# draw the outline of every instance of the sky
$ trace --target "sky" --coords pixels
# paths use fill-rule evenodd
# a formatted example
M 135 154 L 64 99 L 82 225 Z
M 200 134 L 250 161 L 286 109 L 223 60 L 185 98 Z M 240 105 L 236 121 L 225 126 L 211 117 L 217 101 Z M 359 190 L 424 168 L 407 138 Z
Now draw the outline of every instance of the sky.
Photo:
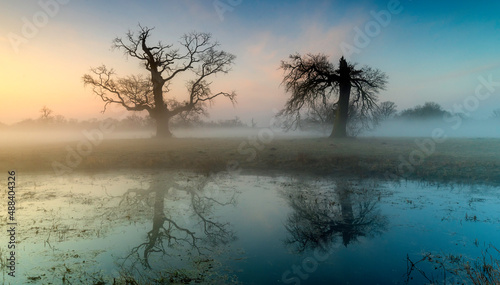
M 102 115 L 103 102 L 93 94 L 91 88 L 83 86 L 82 76 L 92 68 L 103 64 L 115 70 L 118 76 L 145 73 L 138 61 L 127 57 L 120 51 L 111 49 L 112 40 L 138 28 L 138 24 L 154 28 L 151 40 L 177 45 L 181 35 L 194 31 L 211 33 L 222 49 L 237 56 L 231 73 L 213 78 L 213 91 L 235 91 L 238 95 L 235 107 L 226 98 L 217 98 L 209 111 L 209 120 L 230 119 L 237 116 L 248 124 L 252 118 L 262 126 L 266 126 L 276 111 L 282 108 L 288 96 L 281 85 L 283 71 L 279 69 L 280 62 L 292 54 L 325 53 L 334 64 L 342 55 L 360 66 L 367 65 L 384 71 L 389 77 L 387 89 L 378 94 L 380 101 L 394 101 L 400 110 L 433 101 L 450 110 L 465 106 L 473 118 L 486 118 L 500 106 L 500 3 L 496 1 L 429 1 L 422 0 L 310 1 L 287 0 L 277 1 L 223 0 L 144 1 L 120 0 L 54 0 L 22 1 L 0 0 L 0 99 L 0 122 L 10 124 L 26 119 L 39 117 L 41 108 L 46 105 L 57 115 L 81 120 L 111 116 L 122 118 L 130 113 L 118 107 L 110 108 Z M 172 91 L 166 95 L 182 100 L 187 96 L 184 78 L 173 82 Z M 478 98 L 475 91 L 487 82 L 482 91 L 491 91 L 491 96 Z

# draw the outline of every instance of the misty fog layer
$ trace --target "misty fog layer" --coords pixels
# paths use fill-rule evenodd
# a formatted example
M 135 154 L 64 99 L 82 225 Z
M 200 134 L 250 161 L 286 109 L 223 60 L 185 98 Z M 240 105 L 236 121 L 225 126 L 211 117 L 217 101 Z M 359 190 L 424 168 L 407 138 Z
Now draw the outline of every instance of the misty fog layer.
M 376 136 L 385 137 L 431 137 L 433 130 L 438 129 L 443 130 L 444 134 L 449 137 L 480 138 L 500 138 L 500 120 L 477 120 L 457 121 L 447 122 L 440 118 L 439 119 L 415 121 L 399 120 L 392 120 L 383 122 L 375 129 L 371 131 L 365 131 L 359 136 L 366 137 Z
M 0 131 L 0 144 L 6 145 L 19 144 L 26 145 L 65 142 L 77 141 L 90 138 L 97 138 L 101 136 L 103 140 L 130 139 L 145 139 L 154 138 L 155 134 L 155 130 L 150 129 L 138 130 L 119 130 L 107 132 L 100 132 L 96 129 L 90 128 L 88 129 L 43 130 L 31 129 L 17 130 L 4 130 Z M 316 130 L 304 131 L 284 131 L 278 128 L 179 128 L 172 131 L 175 138 L 239 138 L 246 139 L 250 137 L 263 137 L 263 140 L 269 141 L 274 139 L 313 138 L 325 137 L 324 133 Z
M 433 131 L 440 130 L 446 137 L 465 138 L 500 138 L 500 119 L 471 120 L 450 117 L 449 121 L 441 118 L 422 120 L 416 120 L 394 119 L 381 122 L 375 129 L 362 131 L 358 136 L 363 137 L 432 137 Z M 0 140 L 3 145 L 10 144 L 34 144 L 77 141 L 88 138 L 97 138 L 105 140 L 128 139 L 146 139 L 155 137 L 155 129 L 150 127 L 138 128 L 116 128 L 102 129 L 99 125 L 94 126 L 59 128 L 27 128 L 17 129 L 5 128 L 0 131 Z M 261 127 L 176 127 L 172 129 L 175 138 L 243 138 L 260 137 L 264 140 L 304 138 L 325 138 L 330 135 L 331 127 L 321 127 L 312 125 L 295 130 L 286 131 L 277 126 Z

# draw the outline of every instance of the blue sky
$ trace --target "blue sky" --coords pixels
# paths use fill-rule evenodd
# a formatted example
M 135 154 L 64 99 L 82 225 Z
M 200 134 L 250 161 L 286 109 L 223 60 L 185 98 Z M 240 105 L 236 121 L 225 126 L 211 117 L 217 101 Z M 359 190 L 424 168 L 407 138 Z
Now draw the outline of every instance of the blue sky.
M 273 114 L 273 109 L 282 108 L 287 96 L 280 84 L 283 73 L 278 69 L 280 62 L 292 53 L 326 53 L 335 63 L 342 54 L 341 44 L 353 46 L 359 30 L 363 31 L 377 20 L 372 15 L 387 13 L 389 5 L 396 5 L 401 12 L 390 14 L 390 20 L 370 37 L 368 43 L 347 58 L 351 61 L 381 69 L 389 76 L 388 88 L 379 95 L 381 101 L 394 101 L 400 110 L 430 101 L 436 102 L 447 108 L 460 104 L 473 94 L 480 81 L 477 77 L 491 78 L 495 82 L 500 82 L 500 3 L 493 1 L 444 1 L 438 2 L 409 0 L 393 1 L 261 1 L 239 0 L 129 1 L 63 0 L 15 1 L 1 0 L 0 5 L 2 16 L 0 20 L 0 72 L 4 81 L 0 89 L 0 95 L 3 101 L 0 114 L 0 122 L 11 123 L 24 119 L 37 117 L 42 106 L 46 105 L 57 114 L 80 119 L 105 116 L 100 113 L 103 104 L 82 84 L 81 77 L 91 67 L 104 64 L 115 69 L 119 75 L 143 72 L 137 62 L 110 48 L 112 39 L 124 36 L 128 29 L 135 30 L 138 23 L 155 28 L 153 38 L 168 43 L 176 43 L 182 34 L 192 31 L 209 32 L 221 43 L 221 48 L 238 56 L 231 74 L 215 78 L 215 88 L 234 90 L 239 94 L 236 107 L 222 99 L 217 101 L 210 111 L 211 119 L 224 119 L 239 116 L 247 122 L 254 118 L 264 126 Z M 37 31 L 18 46 L 12 43 L 12 34 L 23 36 L 24 19 L 31 20 L 45 10 L 40 3 L 57 4 L 57 9 Z M 500 91 L 495 90 L 490 98 L 481 101 L 473 113 L 473 117 L 486 117 L 495 109 L 500 108 Z M 172 95 L 179 99 L 184 99 L 184 82 L 175 82 Z M 119 116 L 127 112 L 113 107 L 108 114 Z M 216 7 L 229 8 L 223 14 Z

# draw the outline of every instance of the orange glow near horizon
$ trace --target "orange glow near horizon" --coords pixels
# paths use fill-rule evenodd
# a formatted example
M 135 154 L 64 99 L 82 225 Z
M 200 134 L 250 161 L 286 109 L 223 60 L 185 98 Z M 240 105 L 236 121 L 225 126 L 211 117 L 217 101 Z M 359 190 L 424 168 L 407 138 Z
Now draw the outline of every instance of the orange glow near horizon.
M 111 2 L 73 1 L 61 6 L 57 13 L 15 52 L 7 35 L 13 33 L 22 34 L 24 19 L 30 18 L 41 9 L 38 2 L 24 3 L 12 1 L 4 4 L 7 11 L 0 22 L 0 98 L 2 102 L 0 122 L 10 124 L 26 119 L 36 119 L 44 105 L 65 118 L 86 119 L 126 112 L 118 107 L 110 109 L 105 115 L 101 114 L 103 103 L 92 92 L 90 88 L 84 88 L 81 77 L 91 69 L 103 64 L 116 70 L 118 77 L 146 72 L 137 59 L 124 57 L 122 51 L 110 49 L 113 38 L 124 37 L 128 29 L 135 32 L 138 23 L 154 28 L 150 44 L 155 44 L 158 40 L 179 47 L 179 39 L 184 33 L 192 31 L 212 32 L 213 39 L 219 41 L 221 49 L 236 55 L 235 65 L 229 74 L 212 77 L 213 92 L 234 90 L 238 94 L 236 107 L 223 98 L 217 98 L 209 111 L 211 119 L 222 119 L 238 116 L 247 121 L 257 114 L 268 114 L 273 109 L 282 108 L 288 96 L 280 85 L 284 73 L 279 68 L 281 60 L 287 60 L 289 54 L 323 53 L 329 56 L 332 63 L 336 63 L 342 54 L 340 43 L 353 45 L 361 39 L 354 32 L 362 28 L 374 18 L 369 12 L 386 6 L 328 3 L 319 6 L 288 3 L 282 7 L 291 14 L 281 13 L 278 18 L 267 10 L 244 10 L 244 3 L 232 12 L 226 12 L 224 22 L 218 16 L 212 5 L 207 2 L 184 1 L 156 4 L 156 8 L 131 1 L 122 1 L 118 7 Z M 368 39 L 350 61 L 380 69 L 389 75 L 389 87 L 379 97 L 380 101 L 393 101 L 402 109 L 433 100 L 447 109 L 475 91 L 478 76 L 492 76 L 499 79 L 497 48 L 497 39 L 488 35 L 494 31 L 487 22 L 474 18 L 467 31 L 474 41 L 454 28 L 443 34 L 446 40 L 438 41 L 429 37 L 433 27 L 416 23 L 410 15 L 404 12 L 393 17 L 393 21 L 377 35 Z M 185 78 L 175 78 L 170 96 L 180 100 L 186 99 Z M 492 103 L 480 106 L 487 112 L 500 107 L 499 99 Z M 482 42 L 473 49 L 465 47 L 475 42 Z M 409 33 L 413 35 L 402 43 L 401 38 Z M 113 8 L 122 13 L 112 13 Z M 450 46 L 447 42 L 460 43 Z
M 127 59 L 118 51 L 112 52 L 103 48 L 103 52 L 96 54 L 79 47 L 73 41 L 59 41 L 63 45 L 53 49 L 48 42 L 36 43 L 25 48 L 17 55 L 9 46 L 2 46 L 0 52 L 9 56 L 4 57 L 4 62 L 0 67 L 0 76 L 4 79 L 0 87 L 0 97 L 6 106 L 16 106 L 12 108 L 6 108 L 0 115 L 0 123 L 12 124 L 25 119 L 35 119 L 39 117 L 41 107 L 46 106 L 52 110 L 54 115 L 61 115 L 67 118 L 84 119 L 113 116 L 123 117 L 127 112 L 118 106 L 108 107 L 106 114 L 101 114 L 103 104 L 101 100 L 93 94 L 90 87 L 84 88 L 82 78 L 83 74 L 88 73 L 90 67 L 105 64 L 109 67 L 115 69 L 117 76 L 125 76 L 129 74 L 146 72 L 136 59 Z M 275 109 L 285 98 L 276 94 L 279 90 L 279 84 L 282 72 L 277 69 L 276 54 L 264 50 L 267 43 L 267 39 L 249 48 L 241 61 L 240 59 L 229 74 L 222 74 L 213 78 L 212 92 L 237 91 L 237 104 L 234 106 L 224 97 L 217 98 L 208 109 L 210 115 L 208 120 L 217 120 L 241 115 L 249 117 L 254 113 L 247 110 L 268 106 Z M 182 101 L 186 99 L 185 82 L 190 76 L 184 76 L 174 79 L 170 94 L 164 94 Z M 249 56 L 259 60 L 251 62 L 247 60 Z M 266 109 L 270 117 L 272 112 Z
M 88 94 L 84 100 L 83 96 L 86 92 L 83 88 L 80 71 L 66 64 L 66 58 L 45 51 L 33 50 L 4 58 L 4 63 L 0 68 L 0 75 L 3 79 L 0 88 L 0 94 L 3 104 L 12 108 L 5 108 L 0 116 L 0 122 L 9 124 L 24 119 L 39 117 L 39 111 L 43 106 L 47 106 L 57 114 L 68 116 L 76 114 L 83 109 L 93 108 L 92 100 L 88 100 Z M 81 63 L 75 62 L 74 66 L 81 66 Z M 0 51 L 4 54 L 8 54 L 8 51 Z

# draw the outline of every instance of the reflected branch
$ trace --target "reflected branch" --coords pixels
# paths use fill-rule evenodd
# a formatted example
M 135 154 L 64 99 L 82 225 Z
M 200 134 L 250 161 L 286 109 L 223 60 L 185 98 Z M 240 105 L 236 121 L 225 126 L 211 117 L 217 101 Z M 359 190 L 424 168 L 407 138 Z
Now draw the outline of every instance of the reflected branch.
M 340 238 L 343 245 L 347 247 L 351 243 L 357 241 L 359 237 L 370 236 L 382 233 L 387 227 L 387 218 L 381 215 L 376 206 L 377 202 L 372 190 L 358 189 L 352 184 L 344 181 L 335 181 L 329 185 L 317 185 L 313 183 L 295 182 L 285 184 L 282 193 L 293 210 L 287 219 L 285 226 L 289 234 L 288 238 L 283 242 L 288 245 L 294 247 L 296 252 L 300 253 L 310 249 L 318 249 L 326 251 Z
M 154 253 L 160 253 L 164 256 L 169 256 L 169 249 L 186 249 L 198 256 L 205 256 L 217 246 L 227 244 L 235 239 L 235 234 L 230 228 L 230 224 L 217 221 L 212 217 L 214 205 L 222 206 L 235 205 L 236 201 L 234 192 L 229 199 L 220 200 L 205 191 L 210 181 L 208 177 L 204 176 L 191 177 L 185 181 L 155 174 L 148 189 L 131 189 L 127 191 L 120 202 L 120 206 L 152 207 L 153 223 L 152 228 L 147 234 L 145 241 L 132 249 L 129 255 L 124 258 L 122 265 L 124 268 L 126 262 L 131 262 L 133 268 L 138 261 L 146 268 L 152 269 L 150 261 Z M 176 205 L 185 206 L 182 210 L 191 212 L 190 220 L 180 219 L 165 203 L 170 200 L 175 201 Z M 191 224 L 191 220 L 198 221 Z

